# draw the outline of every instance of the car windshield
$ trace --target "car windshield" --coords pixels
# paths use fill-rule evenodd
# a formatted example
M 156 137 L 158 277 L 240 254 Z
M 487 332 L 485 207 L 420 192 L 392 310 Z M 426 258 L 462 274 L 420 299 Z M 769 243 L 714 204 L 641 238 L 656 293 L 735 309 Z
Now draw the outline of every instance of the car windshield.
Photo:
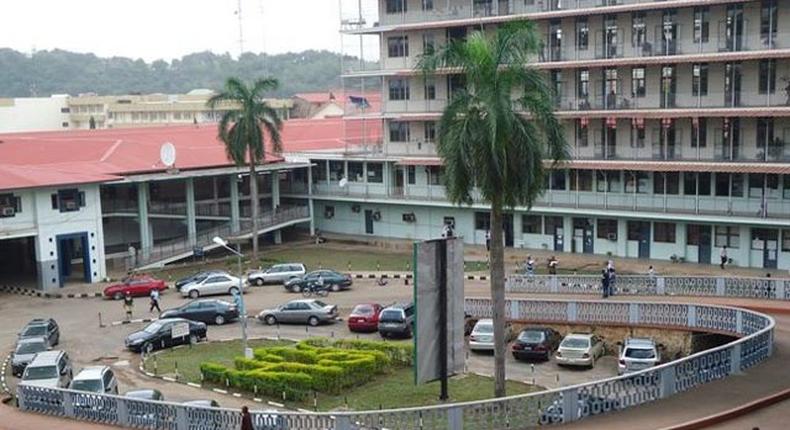
M 477 333 L 492 333 L 493 331 L 493 325 L 491 324 L 485 323 L 481 324 L 479 323 L 474 327 L 473 331 Z
M 328 306 L 327 304 L 321 301 L 317 300 L 316 300 L 312 303 L 317 306 L 322 308 Z
M 24 380 L 36 380 L 57 378 L 58 374 L 57 367 L 53 365 L 51 366 L 47 366 L 27 367 L 25 373 Z
M 352 314 L 363 315 L 371 315 L 375 312 L 373 306 L 369 305 L 358 305 L 353 309 Z
M 144 332 L 152 334 L 157 332 L 162 328 L 162 324 L 158 322 L 156 322 L 151 324 L 144 329 Z
M 540 331 L 525 331 L 521 332 L 518 338 L 519 341 L 533 343 L 538 343 L 543 341 L 545 337 L 544 333 Z
M 585 338 L 566 338 L 561 342 L 561 347 L 572 348 L 590 348 L 590 343 L 589 339 Z
M 32 354 L 44 351 L 48 348 L 43 342 L 34 342 L 32 343 L 25 343 L 19 344 L 16 350 L 16 354 Z
M 403 320 L 401 311 L 397 310 L 384 310 L 380 317 L 380 321 L 385 322 L 402 322 Z
M 37 325 L 33 326 L 29 326 L 23 331 L 22 335 L 25 336 L 38 336 L 45 335 L 46 333 L 46 326 L 42 325 Z
M 70 388 L 74 390 L 92 392 L 101 392 L 101 382 L 98 380 L 74 380 L 72 383 Z
M 654 359 L 656 356 L 654 349 L 650 348 L 634 348 L 630 347 L 625 349 L 625 357 L 629 358 L 638 359 Z

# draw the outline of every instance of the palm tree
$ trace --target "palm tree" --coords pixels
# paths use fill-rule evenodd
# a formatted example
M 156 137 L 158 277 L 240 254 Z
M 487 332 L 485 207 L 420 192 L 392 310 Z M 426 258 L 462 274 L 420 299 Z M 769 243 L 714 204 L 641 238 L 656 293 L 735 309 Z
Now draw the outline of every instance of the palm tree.
M 505 314 L 503 210 L 519 206 L 530 208 L 544 189 L 544 179 L 548 170 L 544 167 L 544 158 L 555 162 L 566 158 L 568 153 L 561 125 L 553 114 L 552 92 L 546 84 L 542 73 L 527 64 L 539 50 L 540 42 L 531 23 L 521 22 L 502 26 L 489 34 L 479 31 L 471 33 L 466 40 L 455 40 L 423 56 L 418 67 L 426 75 L 443 68 L 460 75 L 465 88 L 454 89 L 438 124 L 437 152 L 443 161 L 448 198 L 455 204 L 473 204 L 473 191 L 478 190 L 480 199 L 490 204 L 491 247 L 490 252 L 491 293 L 493 306 L 495 365 L 495 397 L 505 396 Z
M 265 92 L 277 89 L 278 81 L 273 78 L 258 79 L 250 87 L 237 78 L 230 78 L 226 81 L 223 91 L 210 98 L 206 104 L 213 110 L 220 108 L 223 112 L 218 129 L 218 138 L 224 143 L 228 159 L 241 166 L 248 162 L 250 175 L 251 210 L 252 224 L 253 261 L 257 261 L 258 247 L 258 217 L 259 205 L 256 166 L 265 159 L 265 146 L 264 139 L 267 134 L 274 151 L 279 153 L 282 149 L 281 135 L 282 121 L 277 112 L 262 98 Z M 274 176 L 272 180 L 278 180 Z

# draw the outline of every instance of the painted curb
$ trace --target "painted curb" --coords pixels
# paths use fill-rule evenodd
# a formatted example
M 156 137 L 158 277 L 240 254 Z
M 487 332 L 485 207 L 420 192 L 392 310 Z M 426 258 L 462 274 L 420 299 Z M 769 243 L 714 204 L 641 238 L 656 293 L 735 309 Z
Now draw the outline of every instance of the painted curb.
M 5 359 L 0 367 L 0 382 L 0 387 L 2 391 L 8 394 L 13 395 L 7 383 L 6 376 L 6 372 L 11 361 L 12 353 L 9 353 Z

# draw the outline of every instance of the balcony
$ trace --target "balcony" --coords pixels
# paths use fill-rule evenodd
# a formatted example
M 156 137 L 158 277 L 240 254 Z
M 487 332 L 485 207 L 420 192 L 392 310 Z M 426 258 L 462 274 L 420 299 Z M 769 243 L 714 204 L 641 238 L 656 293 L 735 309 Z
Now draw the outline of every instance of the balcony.
M 563 112 L 584 111 L 608 111 L 658 109 L 702 109 L 723 108 L 790 107 L 790 93 L 786 94 L 781 93 L 777 90 L 774 94 L 763 94 L 739 92 L 716 92 L 708 91 L 707 94 L 695 96 L 691 92 L 673 93 L 653 93 L 638 97 L 631 94 L 620 94 L 616 93 L 588 95 L 587 97 L 580 97 L 574 94 L 556 97 L 555 109 Z

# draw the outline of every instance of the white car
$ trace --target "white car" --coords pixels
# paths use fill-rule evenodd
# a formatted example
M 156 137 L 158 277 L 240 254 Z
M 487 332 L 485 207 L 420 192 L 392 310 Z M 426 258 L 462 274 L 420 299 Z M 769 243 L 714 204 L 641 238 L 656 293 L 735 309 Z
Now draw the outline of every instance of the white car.
M 233 295 L 239 292 L 240 288 L 240 279 L 227 273 L 217 272 L 203 278 L 199 278 L 182 286 L 180 290 L 182 296 L 194 299 L 203 296 L 209 295 L 228 294 Z
M 113 371 L 107 366 L 90 366 L 82 369 L 71 382 L 69 388 L 73 390 L 105 394 L 109 394 L 118 395 L 118 383 Z
M 494 336 L 493 319 L 479 319 L 475 325 L 470 335 L 469 344 L 470 351 L 494 351 Z M 512 338 L 512 331 L 510 323 L 506 323 L 505 328 L 505 343 L 509 342 Z
M 657 365 L 661 362 L 661 357 L 659 349 L 654 341 L 648 338 L 631 338 L 626 340 L 621 350 L 618 362 L 618 373 L 623 374 L 643 370 Z
M 38 353 L 29 365 L 25 369 L 22 376 L 21 384 L 50 388 L 67 388 L 72 378 L 72 372 L 71 363 L 68 354 L 62 351 L 57 350 Z
M 556 354 L 555 359 L 558 365 L 581 366 L 594 367 L 596 360 L 604 355 L 605 351 L 603 342 L 598 336 L 591 334 L 586 334 L 572 333 L 565 336 L 560 344 Z
M 307 272 L 303 263 L 290 263 L 288 264 L 276 264 L 265 270 L 259 270 L 249 273 L 248 278 L 249 285 L 254 285 L 261 286 L 265 284 L 283 284 L 292 279 L 302 277 Z

